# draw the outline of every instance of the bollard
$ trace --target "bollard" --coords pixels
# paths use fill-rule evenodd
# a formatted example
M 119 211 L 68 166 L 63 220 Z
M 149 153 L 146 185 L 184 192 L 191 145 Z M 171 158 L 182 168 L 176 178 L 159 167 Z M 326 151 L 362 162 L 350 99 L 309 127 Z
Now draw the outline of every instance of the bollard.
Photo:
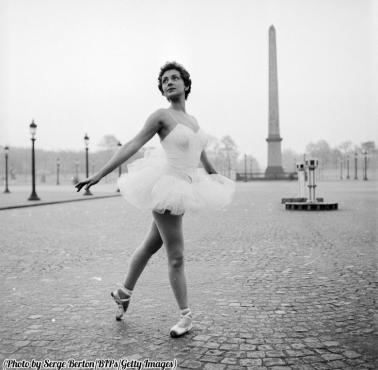
M 305 196 L 305 187 L 306 183 L 305 176 L 305 166 L 303 162 L 298 162 L 296 165 L 296 167 L 298 175 L 298 197 L 300 198 L 304 198 Z
M 307 200 L 305 193 L 306 191 L 306 175 L 305 166 L 304 162 L 298 162 L 297 161 L 296 166 L 298 181 L 298 193 L 297 197 L 286 198 L 282 198 L 280 203 L 284 204 L 288 202 L 306 202 Z
M 305 175 L 307 175 L 308 182 L 308 186 L 307 184 L 309 194 L 308 198 L 295 198 L 282 200 L 282 203 L 285 203 L 285 210 L 302 210 L 311 211 L 334 210 L 338 210 L 338 203 L 325 203 L 323 198 L 316 198 L 316 173 L 315 171 L 318 167 L 319 163 L 318 159 L 314 158 L 309 158 L 305 160 L 305 164 L 301 163 L 297 164 L 298 177 L 299 195 L 303 194 L 304 196 L 305 190 Z
M 309 202 L 314 202 L 316 201 L 315 194 L 315 190 L 316 186 L 315 181 L 315 170 L 318 166 L 318 160 L 314 158 L 310 158 L 312 159 L 306 159 L 306 167 L 308 171 L 308 181 L 309 195 L 309 199 L 308 197 Z

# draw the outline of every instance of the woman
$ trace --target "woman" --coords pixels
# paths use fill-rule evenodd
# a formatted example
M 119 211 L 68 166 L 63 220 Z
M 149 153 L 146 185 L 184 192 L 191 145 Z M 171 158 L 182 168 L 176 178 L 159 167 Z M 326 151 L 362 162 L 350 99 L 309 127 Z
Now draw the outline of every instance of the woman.
M 118 306 L 116 320 L 121 320 L 128 307 L 135 284 L 152 255 L 165 245 L 168 259 L 169 280 L 180 310 L 181 316 L 177 324 L 170 329 L 171 337 L 180 337 L 192 328 L 192 314 L 188 304 L 187 289 L 184 267 L 184 245 L 182 227 L 182 217 L 186 210 L 197 210 L 203 208 L 219 209 L 231 201 L 235 188 L 232 181 L 218 174 L 209 161 L 204 150 L 208 136 L 199 127 L 195 118 L 187 114 L 185 103 L 191 89 L 191 81 L 190 76 L 183 66 L 175 62 L 168 62 L 162 67 L 158 78 L 160 91 L 170 103 L 169 109 L 160 109 L 150 115 L 141 131 L 131 140 L 120 148 L 104 167 L 99 172 L 76 185 L 77 191 L 84 187 L 88 189 L 132 156 L 157 133 L 164 151 L 162 157 L 154 153 L 133 162 L 129 167 L 129 172 L 120 178 L 118 184 L 123 195 L 130 203 L 139 208 L 152 210 L 153 219 L 151 229 L 142 244 L 137 248 L 132 256 L 124 285 L 111 293 Z M 198 167 L 200 160 L 206 172 Z

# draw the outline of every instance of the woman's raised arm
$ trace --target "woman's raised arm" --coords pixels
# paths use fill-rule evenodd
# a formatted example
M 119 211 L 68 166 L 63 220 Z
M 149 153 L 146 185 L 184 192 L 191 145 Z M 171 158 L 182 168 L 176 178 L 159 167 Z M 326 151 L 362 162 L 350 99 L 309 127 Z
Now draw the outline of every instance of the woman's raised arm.
M 130 158 L 161 129 L 163 123 L 162 116 L 162 110 L 158 110 L 149 116 L 140 132 L 132 139 L 125 144 L 121 146 L 109 161 L 94 175 L 85 180 L 82 181 L 75 185 L 75 186 L 79 192 L 84 185 L 88 189 L 97 183 L 104 177 Z

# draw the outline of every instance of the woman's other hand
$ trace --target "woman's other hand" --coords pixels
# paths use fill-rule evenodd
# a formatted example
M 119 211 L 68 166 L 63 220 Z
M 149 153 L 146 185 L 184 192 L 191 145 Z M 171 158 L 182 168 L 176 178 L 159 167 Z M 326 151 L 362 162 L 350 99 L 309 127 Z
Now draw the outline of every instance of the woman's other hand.
M 77 188 L 77 192 L 79 192 L 85 185 L 85 190 L 89 190 L 90 187 L 98 183 L 101 179 L 99 176 L 94 175 L 82 181 L 78 182 L 75 186 Z

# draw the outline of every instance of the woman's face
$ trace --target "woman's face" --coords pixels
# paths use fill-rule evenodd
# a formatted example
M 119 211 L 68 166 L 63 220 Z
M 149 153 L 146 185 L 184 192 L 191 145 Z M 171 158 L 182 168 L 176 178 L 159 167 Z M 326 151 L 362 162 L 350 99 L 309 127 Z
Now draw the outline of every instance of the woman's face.
M 172 100 L 172 98 L 177 97 L 183 94 L 185 95 L 185 85 L 179 71 L 173 69 L 165 72 L 162 76 L 162 87 L 164 94 L 164 95 L 168 100 Z

